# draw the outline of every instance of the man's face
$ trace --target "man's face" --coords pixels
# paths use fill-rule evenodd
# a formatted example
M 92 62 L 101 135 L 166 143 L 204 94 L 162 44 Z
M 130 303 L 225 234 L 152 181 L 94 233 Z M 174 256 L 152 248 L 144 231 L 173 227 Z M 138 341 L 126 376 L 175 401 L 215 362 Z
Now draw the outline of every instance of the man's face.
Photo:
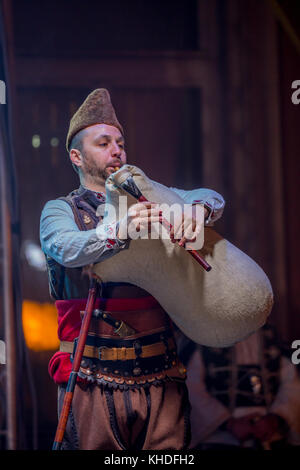
M 105 124 L 98 124 L 84 129 L 82 140 L 82 148 L 81 157 L 77 162 L 77 163 L 81 170 L 84 177 L 97 184 L 103 184 L 110 174 L 116 171 L 116 167 L 120 167 L 126 163 L 126 155 L 124 147 L 125 144 L 124 139 L 119 129 L 113 126 Z

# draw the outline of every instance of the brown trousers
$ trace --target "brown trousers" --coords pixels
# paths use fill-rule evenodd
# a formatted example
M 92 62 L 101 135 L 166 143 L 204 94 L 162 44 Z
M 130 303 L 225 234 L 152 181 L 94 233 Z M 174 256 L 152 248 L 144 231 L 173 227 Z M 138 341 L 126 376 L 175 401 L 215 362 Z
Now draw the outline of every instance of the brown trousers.
M 187 388 L 185 383 L 172 381 L 163 383 L 157 386 L 152 385 L 148 388 L 144 388 L 124 391 L 122 390 L 104 389 L 100 386 L 90 385 L 86 390 L 76 385 L 71 409 L 65 434 L 62 449 L 69 450 L 81 449 L 88 450 L 182 450 L 187 448 L 190 440 L 190 407 Z M 58 396 L 58 414 L 61 410 L 66 387 L 59 387 Z

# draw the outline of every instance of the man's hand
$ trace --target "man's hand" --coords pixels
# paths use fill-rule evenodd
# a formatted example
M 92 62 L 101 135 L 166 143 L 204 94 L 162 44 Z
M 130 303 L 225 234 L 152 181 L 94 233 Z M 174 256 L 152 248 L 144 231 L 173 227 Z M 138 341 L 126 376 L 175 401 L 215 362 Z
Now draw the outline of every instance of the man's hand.
M 179 217 L 174 223 L 172 228 L 170 232 L 170 238 L 173 244 L 177 242 L 180 246 L 184 246 L 188 242 L 194 242 L 202 227 L 203 223 L 208 214 L 207 208 L 204 208 L 204 220 L 203 220 L 201 216 L 201 220 L 197 220 L 195 204 L 194 206 L 193 204 L 191 216 L 185 217 L 184 213 L 181 214 L 181 218 Z
M 150 233 L 151 229 L 151 224 L 159 222 L 161 219 L 162 213 L 159 208 L 159 205 L 154 203 L 148 202 L 140 202 L 133 205 L 128 209 L 127 214 L 119 223 L 119 227 L 117 235 L 118 239 L 131 239 L 133 234 L 139 231 L 141 237 L 145 232 Z
M 151 233 L 151 225 L 162 221 L 163 217 L 163 213 L 160 208 L 160 205 L 152 202 L 140 202 L 133 205 L 129 208 L 125 217 L 120 220 L 117 236 L 120 239 L 133 239 L 138 232 L 141 238 L 146 233 Z M 169 234 L 170 240 L 174 243 L 179 240 L 179 245 L 184 247 L 187 242 L 193 242 L 195 241 L 203 226 L 203 216 L 197 218 L 197 211 L 194 204 L 191 208 L 192 210 L 185 214 L 184 211 L 180 211 L 180 214 L 176 217 Z M 204 209 L 205 218 L 207 214 L 207 209 Z

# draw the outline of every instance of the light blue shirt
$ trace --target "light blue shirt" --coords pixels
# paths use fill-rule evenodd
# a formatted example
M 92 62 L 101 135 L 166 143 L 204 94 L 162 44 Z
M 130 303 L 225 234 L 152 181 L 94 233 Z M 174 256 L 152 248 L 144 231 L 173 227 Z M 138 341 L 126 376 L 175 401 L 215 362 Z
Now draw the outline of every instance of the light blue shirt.
M 40 221 L 40 241 L 43 252 L 65 267 L 80 267 L 99 262 L 111 256 L 121 250 L 127 245 L 128 241 L 115 238 L 116 244 L 112 247 L 107 245 L 106 241 L 99 238 L 95 229 L 84 231 L 80 231 L 74 219 L 73 212 L 67 201 L 57 199 L 48 201 L 43 208 Z M 187 191 L 175 188 L 168 188 L 175 192 L 187 203 L 192 203 L 197 200 L 200 203 L 209 205 L 212 209 L 208 218 L 205 224 L 210 226 L 221 217 L 225 206 L 225 202 L 222 196 L 213 190 L 203 188 Z

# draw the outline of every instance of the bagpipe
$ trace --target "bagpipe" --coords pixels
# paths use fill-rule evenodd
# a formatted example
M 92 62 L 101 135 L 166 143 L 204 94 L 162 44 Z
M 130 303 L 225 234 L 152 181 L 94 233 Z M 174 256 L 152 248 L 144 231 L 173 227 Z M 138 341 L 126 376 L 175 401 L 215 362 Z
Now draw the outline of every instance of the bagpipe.
M 270 312 L 273 304 L 273 293 L 269 279 L 257 263 L 210 227 L 204 227 L 204 246 L 199 250 L 188 250 L 172 243 L 168 236 L 147 239 L 141 238 L 130 240 L 127 248 L 120 250 L 117 254 L 94 265 L 93 272 L 103 282 L 125 282 L 134 284 L 150 293 L 160 304 L 180 330 L 193 341 L 206 346 L 217 347 L 229 346 L 245 338 L 262 326 Z M 184 208 L 185 201 L 172 190 L 148 178 L 143 171 L 134 166 L 124 165 L 121 169 L 110 175 L 106 182 L 106 205 L 115 209 L 106 211 L 102 223 L 109 225 L 112 221 L 120 219 L 120 196 L 126 197 L 128 207 L 139 201 L 146 200 L 155 203 L 169 205 L 179 204 Z M 165 230 L 170 230 L 169 220 L 162 220 Z

